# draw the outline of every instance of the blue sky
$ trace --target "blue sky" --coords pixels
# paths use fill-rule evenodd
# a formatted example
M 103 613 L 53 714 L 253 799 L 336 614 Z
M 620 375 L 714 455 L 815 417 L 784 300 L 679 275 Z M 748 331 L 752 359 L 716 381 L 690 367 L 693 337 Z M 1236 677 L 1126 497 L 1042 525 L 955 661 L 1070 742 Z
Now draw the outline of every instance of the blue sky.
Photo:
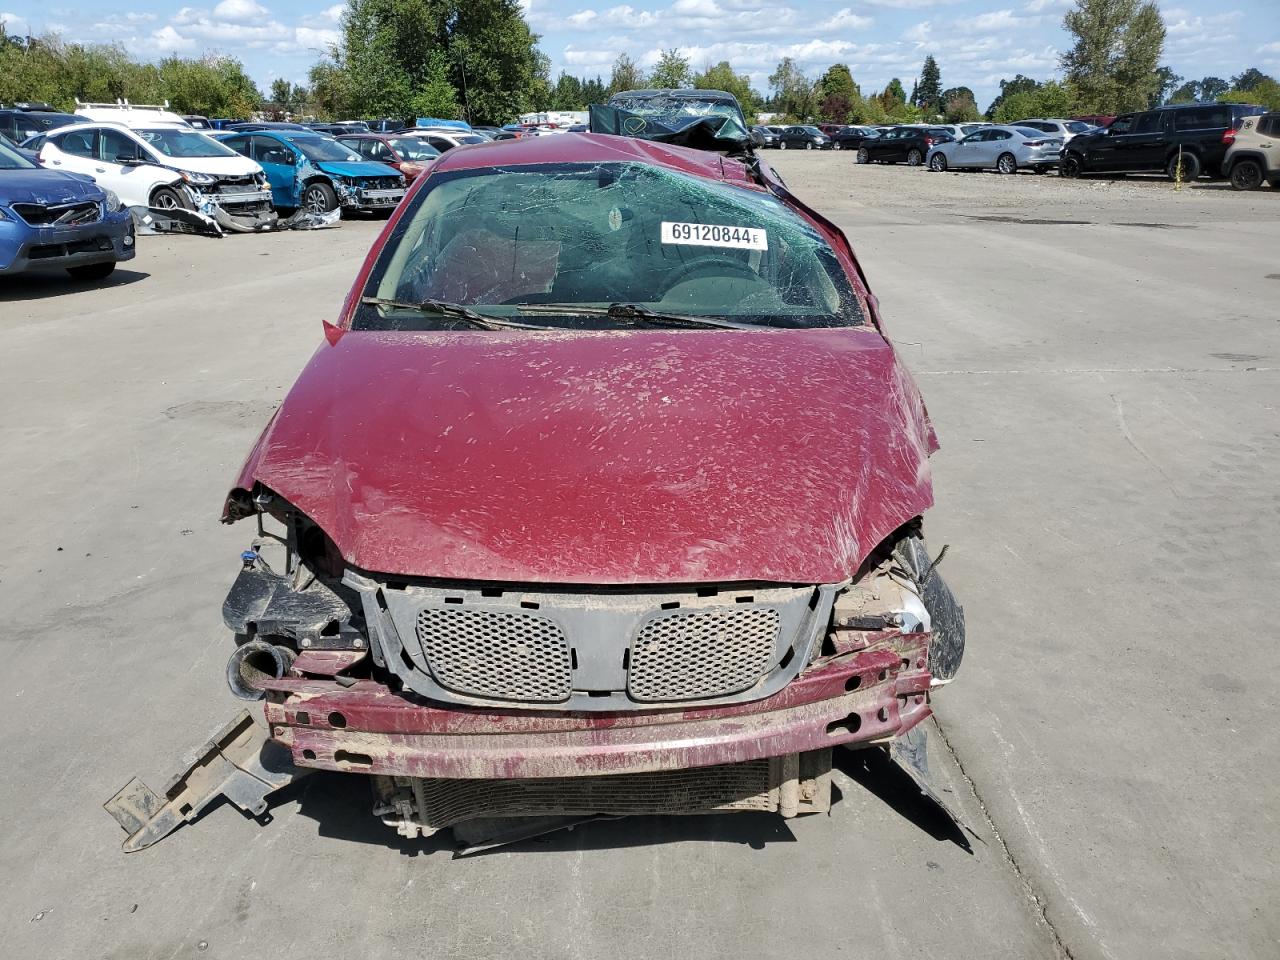
M 595 3 L 590 0 L 524 0 L 527 15 L 553 65 L 553 76 L 562 69 L 581 75 L 608 77 L 609 65 L 621 51 L 650 66 L 664 48 L 679 47 L 697 67 L 727 59 L 764 91 L 768 75 L 782 56 L 791 55 L 814 78 L 833 62 L 847 62 L 864 91 L 882 87 L 894 75 L 909 89 L 925 55 L 932 53 L 940 64 L 944 86 L 966 85 L 974 89 L 983 109 L 997 90 L 999 78 L 1021 73 L 1041 79 L 1053 76 L 1066 39 L 1060 21 L 1071 0 L 635 0 Z M 153 58 L 174 52 L 189 56 L 213 51 L 239 57 L 264 89 L 276 77 L 305 82 L 307 68 L 337 36 L 343 4 L 322 0 L 207 0 L 208 5 L 185 7 L 148 0 L 130 0 L 63 6 L 64 1 L 0 0 L 0 17 L 12 32 L 60 32 L 66 39 L 122 43 L 135 56 Z M 1164 61 L 1189 79 L 1212 74 L 1226 78 L 1251 65 L 1280 76 L 1280 0 L 1160 0 L 1168 31 Z

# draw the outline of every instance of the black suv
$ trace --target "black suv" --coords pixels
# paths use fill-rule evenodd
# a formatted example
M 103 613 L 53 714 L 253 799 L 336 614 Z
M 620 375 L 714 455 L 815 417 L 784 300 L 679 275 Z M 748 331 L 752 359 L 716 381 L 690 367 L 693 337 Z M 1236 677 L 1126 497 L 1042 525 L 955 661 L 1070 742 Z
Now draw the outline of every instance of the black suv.
M 1144 112 L 1120 115 L 1107 128 L 1073 137 L 1065 146 L 1059 164 L 1060 175 L 1074 178 L 1084 173 L 1163 171 L 1170 179 L 1190 181 L 1204 173 L 1218 177 L 1230 140 L 1226 133 L 1238 129 L 1244 117 L 1265 113 L 1262 106 L 1234 103 L 1199 103 L 1167 106 Z
M 921 165 L 934 145 L 955 139 L 948 129 L 923 126 L 898 126 L 882 132 L 878 138 L 865 139 L 857 149 L 857 163 L 865 163 L 873 161 L 895 163 L 903 161 L 913 166 Z
M 84 122 L 84 118 L 59 112 L 49 105 L 41 103 L 21 103 L 9 108 L 0 108 L 0 132 L 16 143 L 21 143 L 31 137 L 57 127 L 79 122 Z

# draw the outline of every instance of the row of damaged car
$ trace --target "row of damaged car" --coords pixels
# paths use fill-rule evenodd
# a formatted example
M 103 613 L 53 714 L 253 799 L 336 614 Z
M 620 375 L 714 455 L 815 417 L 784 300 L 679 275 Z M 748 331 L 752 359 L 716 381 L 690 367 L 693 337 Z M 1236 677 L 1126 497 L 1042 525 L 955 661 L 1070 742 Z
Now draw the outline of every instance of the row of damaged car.
M 230 692 L 262 710 L 237 714 L 161 792 L 133 779 L 105 804 L 139 851 L 205 811 L 223 794 L 247 813 L 264 814 L 270 793 L 315 770 L 369 781 L 373 814 L 406 838 L 446 831 L 471 850 L 600 817 L 766 810 L 788 818 L 830 809 L 834 749 L 877 751 L 927 787 L 923 738 L 933 696 L 955 676 L 964 648 L 963 614 L 923 542 L 923 516 L 934 501 L 929 461 L 938 444 L 921 396 L 883 328 L 878 304 L 843 232 L 793 195 L 753 150 L 730 95 L 643 91 L 592 114 L 592 126 L 622 133 L 572 133 L 451 149 L 418 178 L 370 250 L 339 312 L 232 482 L 221 515 L 246 535 L 223 607 Z

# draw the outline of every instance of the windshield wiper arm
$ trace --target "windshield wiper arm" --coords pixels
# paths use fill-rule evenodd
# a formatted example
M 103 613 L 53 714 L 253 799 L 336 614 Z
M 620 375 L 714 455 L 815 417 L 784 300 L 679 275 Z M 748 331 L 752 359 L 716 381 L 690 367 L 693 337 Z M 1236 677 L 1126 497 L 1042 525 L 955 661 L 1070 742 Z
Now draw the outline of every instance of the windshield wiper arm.
M 362 297 L 360 302 L 364 304 L 385 306 L 444 316 L 464 320 L 479 328 L 489 330 L 509 329 L 542 330 L 553 329 L 546 326 L 521 323 L 488 316 L 463 305 L 429 299 L 416 302 L 410 302 L 378 297 Z
M 759 329 L 758 325 L 734 321 L 719 317 L 690 315 L 654 311 L 635 303 L 615 303 L 605 307 L 598 307 L 567 303 L 524 303 L 516 306 L 521 313 L 573 314 L 588 316 L 603 316 L 619 320 L 633 320 L 652 325 L 670 324 L 703 328 L 719 328 L 743 330 Z

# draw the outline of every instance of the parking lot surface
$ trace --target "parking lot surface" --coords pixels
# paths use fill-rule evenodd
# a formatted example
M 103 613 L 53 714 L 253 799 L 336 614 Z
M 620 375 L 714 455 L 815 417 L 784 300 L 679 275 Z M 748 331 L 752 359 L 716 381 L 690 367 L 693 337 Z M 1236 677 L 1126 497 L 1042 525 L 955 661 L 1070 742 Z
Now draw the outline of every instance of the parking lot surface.
M 935 774 L 973 833 L 958 834 L 884 769 L 842 759 L 832 815 L 790 821 L 745 815 L 604 822 L 473 858 L 452 861 L 446 840 L 403 841 L 369 815 L 367 791 L 357 777 L 314 775 L 289 793 L 265 828 L 223 806 L 148 851 L 127 856 L 101 803 L 135 773 L 157 788 L 235 708 L 222 677 L 229 646 L 218 612 L 248 533 L 217 524 L 222 498 L 250 445 L 332 320 L 380 222 L 355 220 L 334 231 L 225 238 L 141 238 L 139 256 L 100 287 L 44 277 L 0 283 L 0 478 L 8 495 L 0 505 L 0 603 L 7 663 L 1 676 L 0 921 L 11 957 L 623 957 L 1274 957 L 1280 947 L 1280 786 L 1273 600 L 1280 575 L 1280 520 L 1274 479 L 1280 468 L 1280 195 L 1145 180 L 1087 182 L 855 166 L 851 154 L 770 154 L 792 190 L 846 230 L 879 297 L 889 333 L 918 378 L 943 445 L 933 462 L 938 503 L 926 527 L 969 616 L 968 657 L 955 683 L 936 697 Z

